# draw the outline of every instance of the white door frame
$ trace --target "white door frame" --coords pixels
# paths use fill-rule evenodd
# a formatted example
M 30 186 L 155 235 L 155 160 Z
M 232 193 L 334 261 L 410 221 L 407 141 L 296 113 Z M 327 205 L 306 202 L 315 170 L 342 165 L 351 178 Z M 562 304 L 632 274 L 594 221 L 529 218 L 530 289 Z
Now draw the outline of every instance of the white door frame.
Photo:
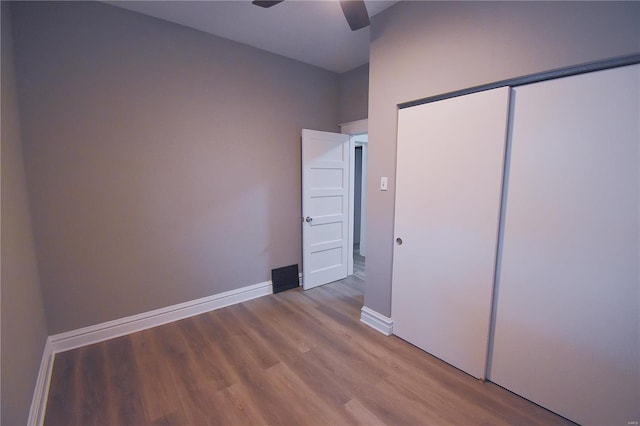
M 341 133 L 351 135 L 350 142 L 349 151 L 351 155 L 351 160 L 349 190 L 349 218 L 348 261 L 348 275 L 353 275 L 353 249 L 354 223 L 353 219 L 355 207 L 354 200 L 354 190 L 355 178 L 354 174 L 355 158 L 355 150 L 356 146 L 363 146 L 363 155 L 362 159 L 363 167 L 363 185 L 361 209 L 366 209 L 366 168 L 365 162 L 368 156 L 367 151 L 368 147 L 367 143 L 357 142 L 353 137 L 359 135 L 368 133 L 368 119 L 364 119 L 340 124 Z M 366 229 L 365 224 L 361 223 L 361 245 L 365 234 L 364 230 Z
M 366 204 L 367 173 L 368 147 L 368 136 L 366 133 L 361 135 L 351 135 L 350 140 L 350 146 L 351 154 L 353 157 L 352 165 L 353 171 L 352 184 L 350 189 L 353 208 L 353 211 L 350 216 L 354 218 L 355 212 L 355 152 L 356 148 L 362 148 L 361 192 L 360 197 L 361 210 L 360 233 L 360 253 L 362 256 L 366 256 L 366 235 L 365 231 L 366 227 L 366 212 L 365 208 Z M 355 224 L 355 219 L 353 222 L 353 227 Z M 353 231 L 355 235 L 355 229 Z

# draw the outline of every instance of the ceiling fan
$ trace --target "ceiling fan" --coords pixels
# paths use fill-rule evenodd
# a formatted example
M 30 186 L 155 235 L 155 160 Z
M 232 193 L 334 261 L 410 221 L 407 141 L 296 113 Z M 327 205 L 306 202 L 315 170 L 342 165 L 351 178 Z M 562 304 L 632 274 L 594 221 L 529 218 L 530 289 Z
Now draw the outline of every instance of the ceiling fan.
M 340 3 L 342 9 L 345 17 L 352 31 L 356 31 L 369 25 L 370 23 L 368 14 L 364 0 L 341 0 Z M 265 1 L 255 0 L 251 3 L 264 8 L 268 8 L 280 3 L 285 0 L 269 0 Z

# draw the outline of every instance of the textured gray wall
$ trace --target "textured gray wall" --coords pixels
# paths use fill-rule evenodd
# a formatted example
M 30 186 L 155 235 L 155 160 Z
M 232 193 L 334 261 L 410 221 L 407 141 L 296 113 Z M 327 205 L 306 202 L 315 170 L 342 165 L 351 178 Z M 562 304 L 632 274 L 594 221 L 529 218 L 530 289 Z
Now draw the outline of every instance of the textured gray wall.
M 15 51 L 26 167 L 41 280 L 51 334 L 58 333 L 270 280 L 270 269 L 301 262 L 300 205 L 300 129 L 307 128 L 337 132 L 339 84 L 336 74 L 214 36 L 104 4 L 79 2 L 14 3 Z
M 367 248 L 365 305 L 381 314 L 390 315 L 394 212 L 397 116 L 397 104 L 408 101 L 500 80 L 582 63 L 640 52 L 640 2 L 401 2 L 373 18 L 370 59 L 368 191 L 367 198 Z M 378 191 L 380 176 L 389 176 L 389 191 Z
M 339 122 L 343 123 L 365 119 L 368 115 L 369 70 L 369 63 L 339 75 L 340 94 Z
M 47 329 L 38 275 L 27 194 L 16 93 L 12 48 L 11 26 L 9 2 L 2 2 L 1 7 L 1 191 L 1 281 L 1 360 L 1 425 L 17 425 L 26 424 L 35 383 L 47 335 Z

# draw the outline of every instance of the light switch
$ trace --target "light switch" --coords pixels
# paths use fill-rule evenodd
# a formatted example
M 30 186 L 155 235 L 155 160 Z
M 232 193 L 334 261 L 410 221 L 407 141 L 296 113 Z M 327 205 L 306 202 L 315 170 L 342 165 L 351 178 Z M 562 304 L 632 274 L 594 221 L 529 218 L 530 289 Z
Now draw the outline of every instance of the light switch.
M 388 177 L 381 177 L 380 186 L 380 190 L 383 191 L 387 191 L 388 185 Z

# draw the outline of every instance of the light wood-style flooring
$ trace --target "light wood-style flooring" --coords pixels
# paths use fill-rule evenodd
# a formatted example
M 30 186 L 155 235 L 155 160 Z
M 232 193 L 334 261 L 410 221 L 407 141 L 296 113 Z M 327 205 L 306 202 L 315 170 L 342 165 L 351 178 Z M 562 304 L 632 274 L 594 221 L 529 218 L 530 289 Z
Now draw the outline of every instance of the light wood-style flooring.
M 354 255 L 353 259 L 354 265 L 354 275 L 358 278 L 362 279 L 363 281 L 365 278 L 365 257 L 361 256 L 359 252 L 359 250 L 354 250 Z
M 385 336 L 359 322 L 364 281 L 355 275 L 344 280 L 304 292 L 298 289 L 261 298 L 104 342 L 58 354 L 55 360 L 45 420 L 45 425 L 249 425 L 260 424 L 283 425 L 483 425 L 488 424 L 533 425 L 571 424 L 566 420 L 491 383 L 482 383 L 394 336 Z

